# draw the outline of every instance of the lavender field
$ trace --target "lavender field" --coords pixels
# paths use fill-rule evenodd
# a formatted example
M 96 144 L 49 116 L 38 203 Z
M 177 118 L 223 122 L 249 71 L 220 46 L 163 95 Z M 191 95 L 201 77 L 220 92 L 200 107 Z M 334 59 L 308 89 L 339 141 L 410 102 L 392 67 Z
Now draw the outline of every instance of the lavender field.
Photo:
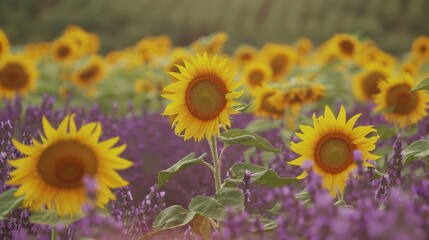
M 400 28 L 383 29 L 384 34 L 375 34 L 356 19 L 351 28 L 327 27 L 324 31 L 306 27 L 301 32 L 284 25 L 282 35 L 275 30 L 277 16 L 283 16 L 275 9 L 284 6 L 275 0 L 260 5 L 255 1 L 237 2 L 221 21 L 216 14 L 222 12 L 213 3 L 214 12 L 207 22 L 200 23 L 198 15 L 184 18 L 193 2 L 186 0 L 173 16 L 184 21 L 178 31 L 166 19 L 136 35 L 136 28 L 124 27 L 123 37 L 133 43 L 118 44 L 116 35 L 110 38 L 100 23 L 73 21 L 68 14 L 56 16 L 64 22 L 55 22 L 34 11 L 33 29 L 13 28 L 18 19 L 6 14 L 0 17 L 0 233 L 0 239 L 263 239 L 393 239 L 429 239 L 429 117 L 429 28 L 420 31 L 416 24 L 425 3 L 417 0 L 407 3 L 392 1 L 406 8 Z M 372 9 L 362 21 L 390 23 L 388 16 L 396 16 L 394 7 L 387 8 L 385 16 L 378 18 L 381 6 L 355 2 L 356 12 Z M 65 11 L 74 7 L 65 1 L 47 1 L 37 9 L 49 12 L 49 8 Z M 231 25 L 239 18 L 236 9 L 247 9 L 244 19 L 250 20 L 250 13 L 259 12 L 254 23 L 236 22 L 237 33 Z M 171 8 L 170 3 L 160 1 L 153 13 Z M 261 27 L 262 36 L 249 37 L 247 30 Z M 81 15 L 104 8 L 94 2 Z M 38 29 L 37 24 L 51 26 L 50 31 Z M 219 19 L 219 27 L 215 29 L 210 19 Z M 297 3 L 291 4 L 291 11 L 299 8 Z M 330 0 L 334 6 L 342 7 L 341 3 Z M 4 9 L 14 6 L 3 3 Z M 135 34 L 139 40 L 130 41 Z M 131 8 L 125 11 L 134 16 Z

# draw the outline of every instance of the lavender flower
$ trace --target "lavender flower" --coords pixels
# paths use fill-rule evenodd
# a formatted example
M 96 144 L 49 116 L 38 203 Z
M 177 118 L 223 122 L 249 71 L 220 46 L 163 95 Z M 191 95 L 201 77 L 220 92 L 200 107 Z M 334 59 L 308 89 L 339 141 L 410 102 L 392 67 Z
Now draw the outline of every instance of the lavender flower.
M 395 186 L 400 184 L 402 176 L 401 172 L 403 167 L 402 146 L 402 136 L 398 135 L 394 143 L 394 150 L 392 159 L 389 162 L 387 166 L 387 171 L 389 183 L 391 186 Z
M 243 180 L 242 186 L 242 190 L 244 195 L 244 206 L 246 207 L 250 201 L 250 197 L 251 193 L 250 190 L 251 178 L 252 174 L 249 170 L 245 170 Z

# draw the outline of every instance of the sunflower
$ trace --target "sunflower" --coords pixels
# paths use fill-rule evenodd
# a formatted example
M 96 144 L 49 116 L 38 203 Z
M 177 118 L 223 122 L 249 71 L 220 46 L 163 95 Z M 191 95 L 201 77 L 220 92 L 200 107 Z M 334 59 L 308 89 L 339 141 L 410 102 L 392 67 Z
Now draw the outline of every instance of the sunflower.
M 318 83 L 307 84 L 299 83 L 292 83 L 294 82 L 286 84 L 285 89 L 287 90 L 282 90 L 276 91 L 276 93 L 268 100 L 272 105 L 276 105 L 286 107 L 300 107 L 306 104 L 316 102 L 325 96 L 325 90 L 326 92 L 325 86 Z
M 374 96 L 380 92 L 378 86 L 381 81 L 385 79 L 389 76 L 389 72 L 384 68 L 378 65 L 373 65 L 355 75 L 353 82 L 353 91 L 357 99 L 363 102 L 372 101 Z
M 269 64 L 272 70 L 273 76 L 273 80 L 276 81 L 280 80 L 284 76 L 291 71 L 296 62 L 296 54 L 294 50 L 290 47 L 286 45 L 275 44 L 269 43 L 264 46 L 261 51 L 262 58 Z
M 35 89 L 36 85 L 36 81 L 39 75 L 37 70 L 33 63 L 29 60 L 23 56 L 8 56 L 0 65 L 0 96 L 2 97 L 13 98 L 17 93 L 21 95 L 29 92 Z
M 183 60 L 188 58 L 189 56 L 189 55 L 188 51 L 184 48 L 174 48 L 172 52 L 170 58 L 170 60 L 166 67 L 166 71 L 169 72 L 173 72 L 180 73 L 179 69 L 178 69 L 177 65 L 184 66 L 183 64 Z M 175 78 L 171 78 L 175 81 L 177 80 Z
M 234 54 L 235 58 L 235 59 L 239 64 L 244 65 L 251 62 L 255 59 L 256 59 L 258 52 L 254 47 L 247 45 L 241 45 L 241 46 L 237 48 Z
M 232 108 L 239 104 L 233 100 L 244 93 L 233 91 L 240 86 L 242 82 L 233 82 L 233 69 L 225 65 L 227 60 L 217 62 L 217 56 L 209 57 L 204 52 L 203 56 L 198 54 L 191 58 L 191 62 L 184 60 L 185 67 L 179 66 L 180 73 L 170 72 L 169 74 L 176 78 L 178 81 L 171 84 L 164 88 L 164 92 L 163 97 L 173 101 L 166 108 L 163 115 L 177 115 L 172 125 L 175 126 L 175 133 L 180 135 L 184 130 L 184 140 L 194 137 L 194 140 L 199 141 L 204 138 L 209 139 L 212 137 L 220 134 L 219 125 L 225 129 L 230 126 L 229 114 L 234 114 L 239 112 Z
M 155 87 L 153 83 L 148 79 L 139 79 L 135 81 L 134 88 L 136 94 L 149 93 L 153 92 L 155 89 Z
M 413 78 L 408 73 L 399 78 L 389 78 L 385 81 L 382 81 L 379 85 L 380 93 L 375 96 L 375 100 L 376 106 L 375 111 L 383 111 L 384 118 L 390 122 L 401 127 L 403 127 L 415 124 L 424 118 L 427 114 L 429 96 L 426 92 L 422 91 L 410 92 L 410 90 L 414 88 L 416 84 Z
M 158 48 L 157 44 L 150 38 L 144 38 L 137 43 L 135 47 L 135 51 L 143 63 L 151 61 L 157 54 Z
M 336 53 L 338 57 L 342 58 L 343 59 L 353 59 L 356 54 L 359 50 L 359 43 L 357 39 L 353 36 L 348 34 L 336 34 L 331 40 L 332 47 Z
M 167 55 L 170 50 L 172 43 L 171 39 L 167 36 L 166 35 L 162 35 L 155 38 L 154 37 L 154 41 L 157 47 L 157 55 L 162 56 Z
M 423 61 L 429 59 L 429 37 L 423 36 L 422 36 L 415 39 L 412 44 L 411 51 L 411 55 L 417 60 L 421 60 Z
M 308 38 L 304 37 L 300 37 L 296 42 L 295 47 L 297 51 L 300 55 L 301 57 L 308 54 L 312 49 L 313 45 L 312 41 Z
M 262 117 L 269 117 L 273 119 L 283 119 L 285 112 L 285 106 L 278 102 L 274 104 L 270 99 L 274 96 L 280 92 L 276 89 L 265 85 L 264 87 L 258 88 L 251 92 L 254 98 L 254 115 Z
M 77 86 L 84 87 L 92 85 L 97 82 L 101 80 L 105 75 L 106 74 L 106 70 L 105 63 L 103 58 L 97 55 L 92 55 L 86 64 L 86 65 L 79 69 L 75 72 L 72 75 L 72 79 Z
M 128 168 L 133 164 L 129 161 L 118 156 L 126 149 L 126 144 L 116 147 L 112 147 L 119 141 L 119 137 L 112 138 L 104 141 L 99 141 L 102 130 L 101 124 L 93 122 L 85 124 L 77 131 L 73 115 L 68 115 L 62 120 L 57 129 L 53 128 L 47 119 L 43 117 L 44 136 L 41 142 L 33 139 L 33 146 L 25 145 L 13 139 L 13 143 L 18 150 L 24 154 L 23 158 L 8 161 L 16 169 L 10 172 L 11 179 L 6 184 L 20 186 L 14 196 L 24 196 L 23 205 L 33 210 L 37 210 L 45 208 L 55 210 L 60 216 L 82 214 L 82 208 L 85 203 L 94 203 L 99 207 L 103 208 L 109 200 L 114 200 L 115 196 L 110 189 L 129 185 L 116 171 Z M 84 177 L 94 178 L 97 182 L 98 188 L 95 199 L 88 199 L 83 181 Z
M 356 150 L 361 151 L 363 158 L 363 165 L 367 167 L 373 167 L 367 160 L 377 160 L 379 157 L 371 153 L 375 148 L 375 144 L 379 136 L 366 137 L 367 135 L 377 131 L 371 126 L 362 126 L 354 127 L 356 120 L 359 118 L 360 114 L 354 116 L 346 122 L 346 112 L 342 105 L 337 118 L 334 115 L 330 108 L 326 106 L 324 116 L 317 117 L 313 114 L 313 127 L 305 125 L 300 126 L 302 133 L 296 132 L 297 137 L 302 140 L 299 143 L 291 142 L 290 149 L 301 156 L 287 163 L 301 167 L 304 161 L 309 160 L 313 162 L 313 171 L 321 176 L 323 180 L 323 186 L 330 191 L 331 196 L 336 196 L 338 190 L 342 194 L 350 174 L 356 167 L 355 160 L 352 153 Z M 307 173 L 305 172 L 296 178 L 302 179 L 306 177 Z
M 259 61 L 253 61 L 245 66 L 242 77 L 244 81 L 249 89 L 253 89 L 257 87 L 260 87 L 271 80 L 272 76 L 272 71 L 270 67 L 267 63 Z
M 0 27 L 0 60 L 4 59 L 8 54 L 9 52 L 10 44 L 7 36 L 5 32 Z
M 52 46 L 52 54 L 55 60 L 60 62 L 64 62 L 77 59 L 79 50 L 78 46 L 75 41 L 72 38 L 68 37 L 62 37 L 56 40 L 55 40 Z

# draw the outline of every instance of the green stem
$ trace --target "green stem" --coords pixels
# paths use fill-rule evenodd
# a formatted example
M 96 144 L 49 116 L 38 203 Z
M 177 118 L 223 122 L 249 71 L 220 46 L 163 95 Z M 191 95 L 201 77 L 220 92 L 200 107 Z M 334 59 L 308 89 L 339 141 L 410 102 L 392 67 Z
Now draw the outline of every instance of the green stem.
M 221 179 L 220 166 L 220 162 L 218 156 L 217 145 L 217 141 L 215 136 L 213 136 L 209 141 L 210 148 L 212 156 L 213 161 L 214 173 L 214 178 L 215 182 L 216 194 L 221 188 Z
M 57 240 L 58 238 L 58 231 L 56 227 L 57 226 L 51 226 L 51 240 Z

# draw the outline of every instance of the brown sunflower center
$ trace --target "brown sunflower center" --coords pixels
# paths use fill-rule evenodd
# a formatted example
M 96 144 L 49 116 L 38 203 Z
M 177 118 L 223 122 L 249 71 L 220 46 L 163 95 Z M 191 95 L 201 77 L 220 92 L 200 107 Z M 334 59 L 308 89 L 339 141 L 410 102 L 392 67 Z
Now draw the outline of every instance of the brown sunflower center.
M 319 141 L 315 149 L 315 161 L 318 167 L 328 173 L 335 174 L 339 173 L 347 169 L 353 162 L 353 151 L 355 147 L 348 137 L 341 134 L 333 133 L 325 136 Z
M 379 93 L 380 91 L 378 87 L 378 82 L 379 84 L 380 80 L 387 78 L 386 77 L 383 73 L 374 71 L 375 72 L 371 72 L 365 76 L 364 77 L 362 81 L 362 86 L 364 93 L 368 99 L 370 99 L 375 95 Z
M 415 92 L 409 92 L 411 89 L 409 85 L 407 84 L 399 84 L 389 89 L 387 95 L 386 100 L 387 104 L 387 108 L 392 108 L 394 113 L 404 115 L 408 114 L 414 110 L 415 110 L 418 104 L 419 98 L 417 93 Z
M 253 57 L 254 56 L 250 53 L 246 53 L 248 52 L 244 53 L 241 53 L 239 57 L 240 58 L 242 62 L 246 62 L 251 60 Z
M 428 50 L 426 45 L 421 45 L 419 49 L 421 53 L 426 53 L 427 51 Z
M 71 51 L 69 47 L 64 45 L 62 46 L 60 46 L 58 50 L 58 56 L 62 58 L 64 58 L 70 55 Z
M 274 94 L 274 92 L 268 92 L 263 95 L 261 101 L 261 109 L 280 118 L 283 117 L 284 113 L 284 109 L 281 109 L 277 108 L 271 104 L 269 100 Z
M 84 175 L 94 176 L 96 173 L 98 165 L 97 158 L 94 152 L 87 146 L 72 140 L 64 140 L 53 144 L 43 151 L 41 155 L 37 166 L 37 170 L 41 178 L 49 184 L 56 187 L 66 189 L 81 187 L 83 185 L 82 180 Z
M 86 69 L 82 72 L 81 72 L 79 76 L 80 76 L 80 80 L 87 83 L 90 82 L 98 75 L 99 71 L 99 67 L 96 65 L 92 65 Z
M 270 66 L 272 70 L 274 76 L 277 76 L 282 73 L 287 66 L 288 62 L 288 58 L 282 55 L 278 55 L 274 57 L 273 58 L 271 61 Z
M 341 51 L 347 55 L 353 55 L 354 51 L 354 46 L 352 42 L 348 40 L 341 40 L 339 44 Z
M 26 71 L 25 70 L 24 66 L 18 63 L 10 63 L 3 67 L 0 71 L 0 85 L 4 88 L 11 89 L 13 90 L 20 89 L 27 85 L 28 81 L 29 81 L 29 77 Z
M 249 75 L 249 81 L 251 84 L 252 85 L 257 85 L 257 86 L 261 85 L 262 81 L 264 77 L 263 73 L 260 72 L 262 71 L 256 70 L 252 71 Z
M 200 76 L 191 81 L 185 92 L 185 99 L 187 107 L 193 116 L 203 121 L 215 119 L 222 112 L 225 107 L 227 103 L 226 98 L 227 90 L 225 85 L 221 80 L 214 76 Z

